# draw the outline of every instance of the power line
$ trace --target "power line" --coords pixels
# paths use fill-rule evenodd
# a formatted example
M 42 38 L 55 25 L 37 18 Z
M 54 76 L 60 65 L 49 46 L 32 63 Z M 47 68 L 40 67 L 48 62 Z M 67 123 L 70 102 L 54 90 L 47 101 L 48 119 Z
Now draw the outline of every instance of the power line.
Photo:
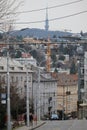
M 87 13 L 87 10 L 79 12 L 72 14 L 68 15 L 55 18 L 51 19 L 49 19 L 49 21 L 53 21 L 60 20 L 62 19 L 71 17 L 79 15 L 85 13 Z M 42 23 L 46 21 L 44 20 L 39 20 L 41 21 L 37 21 L 27 22 L 17 22 L 13 24 L 29 24 L 38 23 Z M 0 24 L 2 24 L 1 22 Z M 10 24 L 11 24 L 11 23 L 10 22 Z
M 57 19 L 62 19 L 74 16 L 79 15 L 85 13 L 87 13 L 87 10 L 79 12 L 69 15 L 63 16 L 58 18 L 50 19 L 50 21 L 59 20 Z
M 75 0 L 77 1 L 70 2 L 63 4 L 52 6 L 48 7 L 48 9 L 56 8 L 66 6 L 74 4 L 85 0 Z M 12 13 L 13 14 L 15 14 L 19 13 L 19 14 L 23 13 L 27 13 L 31 12 L 29 13 L 34 12 L 46 10 L 46 8 L 41 8 L 39 9 L 35 9 L 27 11 L 24 11 Z

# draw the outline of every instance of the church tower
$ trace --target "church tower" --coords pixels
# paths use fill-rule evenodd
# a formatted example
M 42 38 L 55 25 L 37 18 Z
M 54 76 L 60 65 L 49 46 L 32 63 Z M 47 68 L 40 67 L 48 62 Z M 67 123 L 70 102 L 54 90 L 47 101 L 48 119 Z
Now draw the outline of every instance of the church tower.
M 46 8 L 46 14 L 45 27 L 45 31 L 48 31 L 49 27 L 49 23 L 48 16 L 48 8 Z

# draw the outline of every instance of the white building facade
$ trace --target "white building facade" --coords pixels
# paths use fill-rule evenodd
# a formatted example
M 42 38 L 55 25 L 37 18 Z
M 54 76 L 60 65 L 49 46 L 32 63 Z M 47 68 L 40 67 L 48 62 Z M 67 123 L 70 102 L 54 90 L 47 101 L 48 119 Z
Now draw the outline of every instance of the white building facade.
M 32 65 L 36 66 L 36 62 L 37 64 L 36 60 L 37 59 L 35 59 L 31 56 L 32 57 L 22 58 L 16 58 L 14 59 L 18 61 L 22 64 L 25 64 Z
M 45 116 L 43 115 L 48 115 L 48 116 L 52 113 L 56 113 L 57 111 L 57 104 L 58 106 L 57 101 L 57 94 L 56 96 L 57 88 L 57 80 L 53 79 L 50 73 L 48 73 L 44 72 L 44 73 L 40 75 L 40 89 L 39 86 L 38 81 L 35 79 L 33 82 L 33 98 L 35 99 L 34 102 L 35 113 L 37 114 L 40 106 L 40 117 L 42 118 Z M 40 102 L 39 99 L 39 95 L 40 97 Z
M 2 81 L 4 81 L 2 85 L 1 83 L 1 87 L 4 87 L 4 89 L 7 85 L 7 67 L 9 68 L 9 73 L 10 87 L 12 86 L 16 87 L 17 91 L 17 92 L 20 96 L 22 98 L 26 97 L 25 96 L 25 89 L 27 76 L 26 74 L 27 70 L 25 66 L 21 64 L 17 61 L 16 61 L 13 59 L 9 58 L 9 65 L 7 66 L 7 58 L 5 57 L 1 57 L 0 60 L 0 81 L 4 80 Z M 30 70 L 28 70 L 28 82 L 29 80 L 28 84 L 29 82 L 29 88 L 31 92 L 32 84 L 32 71 Z

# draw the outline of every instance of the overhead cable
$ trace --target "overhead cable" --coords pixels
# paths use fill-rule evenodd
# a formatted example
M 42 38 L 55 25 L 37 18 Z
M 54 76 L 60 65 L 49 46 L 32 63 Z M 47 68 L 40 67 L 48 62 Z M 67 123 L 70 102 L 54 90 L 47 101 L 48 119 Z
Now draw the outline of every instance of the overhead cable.
M 47 7 L 48 9 L 57 8 L 59 7 L 71 5 L 79 2 L 83 1 L 85 0 L 78 0 L 74 1 L 62 4 L 53 6 Z M 27 11 L 24 11 L 12 13 L 12 14 L 16 14 L 19 13 L 19 14 L 23 13 L 27 13 L 31 12 L 29 13 L 33 12 L 46 10 L 46 8 L 42 8 L 38 9 L 35 9 Z
M 49 19 L 49 21 L 53 21 L 60 20 L 62 19 L 71 17 L 79 15 L 85 13 L 87 13 L 87 10 L 79 12 L 72 14 L 68 15 L 55 18 Z M 13 24 L 27 24 L 40 23 L 45 22 L 45 20 L 41 20 L 39 21 L 26 22 L 17 22 Z

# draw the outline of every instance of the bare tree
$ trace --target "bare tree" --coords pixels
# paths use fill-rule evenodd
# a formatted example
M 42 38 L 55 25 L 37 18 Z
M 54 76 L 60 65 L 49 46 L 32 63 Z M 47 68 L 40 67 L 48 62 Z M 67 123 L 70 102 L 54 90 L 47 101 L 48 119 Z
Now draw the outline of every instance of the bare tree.
M 24 0 L 0 0 L 0 24 L 3 26 L 2 24 L 5 24 L 6 26 L 6 22 L 8 24 L 9 23 L 13 23 L 14 22 L 16 17 L 14 16 L 18 15 L 17 11 L 18 9 L 22 4 Z

